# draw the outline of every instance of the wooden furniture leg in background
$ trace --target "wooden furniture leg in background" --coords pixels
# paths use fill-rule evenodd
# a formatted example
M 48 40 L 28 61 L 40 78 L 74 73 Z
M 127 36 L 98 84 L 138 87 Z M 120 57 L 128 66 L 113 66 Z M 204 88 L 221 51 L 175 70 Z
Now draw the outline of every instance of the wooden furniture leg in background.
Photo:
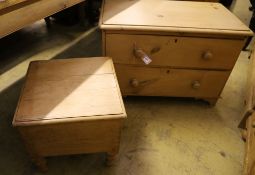
M 246 150 L 245 154 L 244 169 L 244 175 L 254 175 L 255 173 L 255 114 L 254 112 L 247 120 L 246 125 L 247 129 L 246 140 Z
M 242 120 L 239 125 L 240 126 L 238 127 L 242 129 L 242 137 L 246 142 L 245 149 L 244 170 L 243 175 L 254 175 L 255 173 L 255 60 L 254 62 L 255 57 L 255 53 L 254 51 L 251 55 L 248 72 L 246 90 L 246 94 L 245 103 L 244 101 L 245 107 L 244 116 Z

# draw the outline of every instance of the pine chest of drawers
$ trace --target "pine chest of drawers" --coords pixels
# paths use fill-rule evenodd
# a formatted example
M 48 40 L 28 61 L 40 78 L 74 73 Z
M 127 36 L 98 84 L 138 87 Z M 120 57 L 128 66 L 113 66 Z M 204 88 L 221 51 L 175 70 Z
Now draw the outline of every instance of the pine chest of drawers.
M 213 104 L 215 104 L 221 93 L 240 53 L 246 39 L 252 32 L 236 17 L 223 6 L 219 3 L 199 2 L 156 0 L 105 0 L 103 3 L 100 21 L 100 28 L 102 29 L 103 45 L 103 54 L 112 57 L 113 59 L 119 84 L 123 95 L 162 96 L 192 97 L 204 99 Z

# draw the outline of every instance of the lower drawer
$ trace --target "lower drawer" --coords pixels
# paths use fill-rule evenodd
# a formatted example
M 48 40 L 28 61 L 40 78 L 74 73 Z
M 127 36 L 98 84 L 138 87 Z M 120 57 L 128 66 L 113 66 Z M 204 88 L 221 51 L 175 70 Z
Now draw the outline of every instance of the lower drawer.
M 229 76 L 230 71 L 217 71 L 195 70 L 177 69 L 159 68 L 143 67 L 118 64 L 115 64 L 115 67 L 119 84 L 123 95 L 132 95 L 155 96 L 166 96 L 187 97 L 210 98 L 218 98 Z

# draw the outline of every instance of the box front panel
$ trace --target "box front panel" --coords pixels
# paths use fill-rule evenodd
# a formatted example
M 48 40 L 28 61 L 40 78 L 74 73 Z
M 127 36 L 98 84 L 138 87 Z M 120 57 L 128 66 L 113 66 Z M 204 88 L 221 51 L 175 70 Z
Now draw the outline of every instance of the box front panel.
M 31 154 L 36 154 L 42 156 L 64 155 L 73 154 L 87 153 L 100 152 L 109 152 L 118 151 L 119 145 L 120 133 L 123 119 L 116 119 L 112 120 L 108 120 L 92 121 L 58 124 L 47 125 L 33 126 L 29 126 L 19 127 L 19 130 L 25 143 Z

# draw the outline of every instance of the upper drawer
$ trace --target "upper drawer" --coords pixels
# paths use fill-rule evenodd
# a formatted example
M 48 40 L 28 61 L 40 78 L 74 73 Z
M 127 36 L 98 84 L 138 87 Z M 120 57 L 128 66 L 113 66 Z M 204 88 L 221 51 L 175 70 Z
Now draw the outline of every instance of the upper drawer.
M 135 50 L 137 49 L 144 52 L 153 61 L 148 65 L 155 66 L 165 66 L 185 68 L 220 69 L 232 69 L 238 57 L 244 42 L 243 40 L 218 39 L 208 38 L 181 37 L 169 36 L 138 35 L 121 34 L 106 34 L 105 45 L 105 55 L 112 57 L 115 63 L 130 64 L 146 64 L 139 57 L 135 56 Z

